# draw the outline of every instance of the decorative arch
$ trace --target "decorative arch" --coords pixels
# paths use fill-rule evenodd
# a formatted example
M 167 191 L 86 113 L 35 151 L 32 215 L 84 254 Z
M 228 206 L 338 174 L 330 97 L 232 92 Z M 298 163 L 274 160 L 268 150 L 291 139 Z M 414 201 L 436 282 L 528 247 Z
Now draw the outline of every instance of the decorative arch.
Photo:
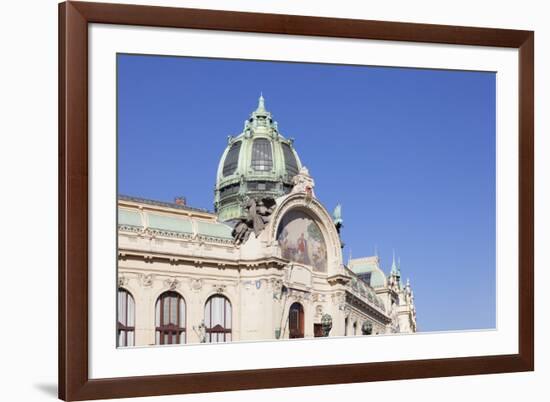
M 273 244 L 278 244 L 277 233 L 280 225 L 286 214 L 291 211 L 301 211 L 310 217 L 318 226 L 326 244 L 327 252 L 327 274 L 332 275 L 339 273 L 343 264 L 343 260 L 339 235 L 333 223 L 331 216 L 321 203 L 316 199 L 307 198 L 306 193 L 296 193 L 288 196 L 277 207 L 273 214 L 267 229 L 270 243 Z
M 174 291 L 165 291 L 158 296 L 155 305 L 155 342 L 157 345 L 172 344 L 182 344 L 186 343 L 186 304 L 184 298 L 178 293 Z
M 206 342 L 211 343 L 228 342 L 232 341 L 232 306 L 230 301 L 224 294 L 213 294 L 206 300 L 204 312 L 204 318 Z
M 132 294 L 126 289 L 122 287 L 119 287 L 117 297 L 118 301 L 117 306 L 117 345 L 121 347 L 135 346 L 135 300 Z

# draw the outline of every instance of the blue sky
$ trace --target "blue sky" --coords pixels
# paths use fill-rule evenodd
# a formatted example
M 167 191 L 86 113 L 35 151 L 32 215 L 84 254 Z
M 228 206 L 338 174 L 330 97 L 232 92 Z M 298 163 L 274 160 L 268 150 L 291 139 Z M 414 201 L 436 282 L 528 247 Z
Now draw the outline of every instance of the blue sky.
M 403 278 L 409 277 L 415 293 L 419 331 L 495 328 L 495 73 L 476 72 L 188 58 L 128 55 L 118 55 L 118 193 L 168 201 L 179 195 L 185 195 L 189 205 L 212 210 L 217 165 L 227 143 L 227 136 L 240 134 L 244 121 L 255 108 L 261 91 L 283 135 L 295 139 L 295 148 L 316 181 L 316 195 L 331 213 L 337 202 L 343 205 L 345 258 L 373 255 L 376 246 L 385 272 L 389 271 L 393 249 L 400 258 Z

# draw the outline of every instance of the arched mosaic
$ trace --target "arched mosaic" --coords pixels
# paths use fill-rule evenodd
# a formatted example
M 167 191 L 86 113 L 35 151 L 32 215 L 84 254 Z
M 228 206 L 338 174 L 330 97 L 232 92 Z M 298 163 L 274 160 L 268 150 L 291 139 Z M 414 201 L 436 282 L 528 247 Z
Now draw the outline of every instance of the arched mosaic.
M 305 213 L 298 210 L 292 210 L 284 215 L 279 225 L 277 233 L 277 239 L 282 251 L 282 257 L 291 261 L 306 265 L 312 266 L 314 271 L 323 272 L 327 272 L 327 249 L 325 240 L 319 227 L 315 221 Z

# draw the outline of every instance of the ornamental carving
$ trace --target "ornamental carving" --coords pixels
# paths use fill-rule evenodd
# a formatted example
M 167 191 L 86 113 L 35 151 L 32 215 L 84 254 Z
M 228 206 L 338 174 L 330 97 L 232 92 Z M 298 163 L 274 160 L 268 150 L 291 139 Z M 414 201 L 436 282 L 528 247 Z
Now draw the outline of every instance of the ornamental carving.
M 141 286 L 146 287 L 151 287 L 153 283 L 154 278 L 153 274 L 140 274 L 140 282 Z
M 316 199 L 308 200 L 300 193 L 297 194 L 292 194 L 287 198 L 283 202 L 275 212 L 270 221 L 270 239 L 278 244 L 276 238 L 278 228 L 282 218 L 288 211 L 294 208 L 305 208 L 310 212 L 312 217 L 317 217 L 316 222 L 318 223 L 322 233 L 326 236 L 327 248 L 332 251 L 328 255 L 329 259 L 328 264 L 333 265 L 340 266 L 342 260 L 339 236 L 333 224 L 327 225 L 328 223 L 332 223 L 332 217 Z
M 227 286 L 224 284 L 212 284 L 213 288 L 216 293 L 224 293 L 226 289 Z
M 126 287 L 128 285 L 129 279 L 124 275 L 120 275 L 118 278 L 118 286 L 121 287 Z
M 169 278 L 165 280 L 165 286 L 169 288 L 171 290 L 175 290 L 179 285 L 180 281 L 176 278 L 175 277 L 173 278 Z
M 192 290 L 196 292 L 200 291 L 202 288 L 203 284 L 201 279 L 192 279 L 189 285 L 191 289 Z

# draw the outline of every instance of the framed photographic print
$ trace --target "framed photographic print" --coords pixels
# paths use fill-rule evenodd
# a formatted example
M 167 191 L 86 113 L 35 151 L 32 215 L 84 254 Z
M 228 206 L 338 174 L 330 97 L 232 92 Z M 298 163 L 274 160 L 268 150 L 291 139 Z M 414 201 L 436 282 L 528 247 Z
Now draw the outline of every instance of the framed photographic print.
M 534 32 L 526 31 L 113 4 L 66 2 L 59 7 L 59 397 L 74 400 L 281 387 L 534 370 L 533 265 L 533 188 Z

